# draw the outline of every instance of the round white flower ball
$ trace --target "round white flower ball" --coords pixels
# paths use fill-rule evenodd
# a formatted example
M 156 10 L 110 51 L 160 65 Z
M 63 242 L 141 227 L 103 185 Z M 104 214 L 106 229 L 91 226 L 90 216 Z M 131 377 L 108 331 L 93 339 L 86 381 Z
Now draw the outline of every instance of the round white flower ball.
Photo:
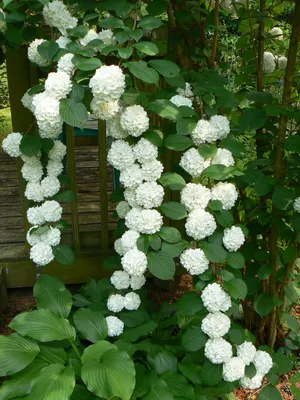
M 47 170 L 47 175 L 57 177 L 63 173 L 64 167 L 63 163 L 60 161 L 53 160 L 49 160 L 46 168 Z
M 147 268 L 147 259 L 146 255 L 142 252 L 135 248 L 131 250 L 130 250 L 122 257 L 121 261 L 123 268 L 129 275 L 134 276 L 139 276 L 143 275 Z
M 72 83 L 69 74 L 65 72 L 61 71 L 57 72 L 50 72 L 45 82 L 45 89 L 48 95 L 53 98 L 57 100 L 65 99 L 70 92 L 72 88 Z
M 124 305 L 125 309 L 133 311 L 138 309 L 141 303 L 141 301 L 140 296 L 133 292 L 129 292 L 131 293 L 127 293 L 124 298 Z
M 57 177 L 51 176 L 46 176 L 41 182 L 41 189 L 44 196 L 45 197 L 51 197 L 58 193 L 58 192 L 60 189 L 60 183 Z
M 74 71 L 75 67 L 72 61 L 74 54 L 70 53 L 67 53 L 60 58 L 57 65 L 57 72 L 63 72 L 69 74 L 67 75 L 72 75 Z
M 132 276 L 130 280 L 130 285 L 132 290 L 138 290 L 142 288 L 145 284 L 146 282 L 146 278 L 142 275 L 140 276 Z
M 297 197 L 294 202 L 293 205 L 294 210 L 299 213 L 300 213 L 300 197 Z
M 31 232 L 32 230 L 39 227 L 36 225 L 32 227 L 28 230 L 28 231 L 26 235 L 26 239 L 30 246 L 33 246 L 42 241 L 40 235 L 37 234 L 33 232 L 32 234 Z
M 128 133 L 122 129 L 121 125 L 120 124 L 120 119 L 121 115 L 120 112 L 117 114 L 112 118 L 107 120 L 106 125 L 106 132 L 107 136 L 110 136 L 114 138 L 115 139 L 123 139 L 127 137 L 128 137 Z
M 190 98 L 193 98 L 194 96 L 194 92 L 193 94 L 192 88 L 190 84 L 191 83 L 186 82 L 185 84 L 185 88 L 184 89 L 180 88 L 177 88 L 176 91 L 179 95 Z
M 135 156 L 136 159 L 141 163 L 146 163 L 152 161 L 156 159 L 158 155 L 158 150 L 156 146 L 154 145 L 148 140 L 144 138 L 141 138 L 137 144 L 133 147 L 133 152 Z
M 115 168 L 121 171 L 133 165 L 135 160 L 131 146 L 126 142 L 122 140 L 115 140 L 117 141 L 113 142 L 107 156 L 108 162 Z
M 105 46 L 108 46 L 116 43 L 116 40 L 114 36 L 112 31 L 109 29 L 105 29 L 107 30 L 102 30 L 98 35 L 99 39 L 103 42 Z
M 116 207 L 116 211 L 118 215 L 119 218 L 124 219 L 127 214 L 131 209 L 131 208 L 127 202 L 125 201 L 120 201 Z
M 136 200 L 139 206 L 143 207 L 147 209 L 156 208 L 160 206 L 162 204 L 164 196 L 164 188 L 160 185 L 155 182 L 146 182 L 142 184 L 136 189 Z
M 23 96 L 21 100 L 23 106 L 32 112 L 34 112 L 34 108 L 32 103 L 33 101 L 33 95 L 29 95 L 28 90 Z
M 211 199 L 211 193 L 209 189 L 204 186 L 200 184 L 189 183 L 181 190 L 181 202 L 189 212 L 190 212 L 198 208 L 202 208 L 202 209 L 206 208 L 208 204 Z
M 200 120 L 199 120 L 195 128 L 191 134 L 191 136 L 196 146 L 197 145 L 198 146 L 204 143 L 211 143 L 217 140 L 218 138 L 218 133 L 216 129 L 214 127 L 209 121 L 202 119 Z
M 43 39 L 36 39 L 32 42 L 31 42 L 28 48 L 27 55 L 28 53 L 28 58 L 32 63 L 36 64 L 41 67 L 44 67 L 50 64 L 50 62 L 39 54 L 38 50 L 38 46 L 44 42 L 46 41 Z
M 248 365 L 253 361 L 256 354 L 256 347 L 250 342 L 245 341 L 245 342 L 240 345 L 237 346 L 237 356 L 243 360 L 246 365 Z
M 140 234 L 137 232 L 132 230 L 128 230 L 122 235 L 121 239 L 121 243 L 124 254 L 128 251 L 136 247 L 138 238 L 140 237 Z
M 39 182 L 41 179 L 43 175 L 43 167 L 40 161 L 36 156 L 35 159 L 30 162 L 25 162 L 22 167 L 21 170 L 22 175 L 25 180 L 29 182 Z
M 282 56 L 278 58 L 277 61 L 278 65 L 278 69 L 281 70 L 285 69 L 287 65 L 287 58 L 283 56 Z
M 153 160 L 142 164 L 142 169 L 143 179 L 146 181 L 154 181 L 159 180 L 161 176 L 164 169 L 163 164 L 158 160 Z
M 41 215 L 43 219 L 47 222 L 57 222 L 61 219 L 62 215 L 63 209 L 61 206 L 57 201 L 53 200 L 49 200 L 49 201 L 44 202 L 40 208 Z
M 277 27 L 273 27 L 270 31 L 269 33 L 273 36 L 275 36 L 277 40 L 278 39 L 282 40 L 283 36 L 283 32 L 281 28 Z
M 231 299 L 229 295 L 224 291 L 220 285 L 216 283 L 213 283 L 206 286 L 201 295 L 201 298 L 203 302 L 204 306 L 208 311 L 212 313 L 222 311 L 222 312 L 226 312 L 231 306 Z
M 232 382 L 236 381 L 240 379 L 244 376 L 245 372 L 245 364 L 241 358 L 237 357 L 233 357 L 228 361 L 224 363 L 223 368 L 223 379 L 227 382 Z
M 202 331 L 206 334 L 212 339 L 216 339 L 221 337 L 227 334 L 228 333 L 230 328 L 231 322 L 228 316 L 220 312 L 216 312 L 214 313 L 209 313 L 202 321 L 201 327 Z
M 275 59 L 274 55 L 270 52 L 264 52 L 263 59 L 263 69 L 265 73 L 272 73 L 275 69 L 276 66 Z
M 271 369 L 273 365 L 273 362 L 271 357 L 268 353 L 264 351 L 258 350 L 255 355 L 253 362 L 257 372 L 257 374 L 262 375 L 264 375 L 268 373 Z
M 136 185 L 140 185 L 143 181 L 143 177 L 142 170 L 139 164 L 135 163 L 121 170 L 120 177 L 120 181 L 124 186 L 125 188 L 130 187 L 135 187 Z
M 117 290 L 128 289 L 130 285 L 130 278 L 129 274 L 125 271 L 115 271 L 112 275 L 110 279 L 110 281 L 112 284 Z
M 243 232 L 241 228 L 240 227 L 232 226 L 231 228 L 227 228 L 224 230 L 223 243 L 226 249 L 230 252 L 234 252 L 238 250 L 243 244 L 245 241 L 245 237 Z
M 190 213 L 187 218 L 186 224 L 185 225 L 186 233 L 195 240 L 201 240 L 213 234 L 217 227 L 215 220 L 212 214 L 202 209 L 198 208 Z
M 161 214 L 156 210 L 142 210 L 141 213 L 141 225 L 137 231 L 144 234 L 148 234 L 150 235 L 160 231 L 161 228 L 163 224 L 163 218 Z
M 236 188 L 234 184 L 230 183 L 220 182 L 211 188 L 211 199 L 220 201 L 222 204 L 222 209 L 225 210 L 230 210 L 235 204 L 238 198 L 238 193 Z
M 53 251 L 51 246 L 42 242 L 39 242 L 32 247 L 30 251 L 30 258 L 33 262 L 39 266 L 44 266 L 48 264 L 53 261 L 54 257 Z
M 53 148 L 49 151 L 48 156 L 50 160 L 57 161 L 62 161 L 66 154 L 66 152 L 67 150 L 65 145 L 59 140 L 53 140 L 54 144 Z
M 249 378 L 245 376 L 241 378 L 240 383 L 242 387 L 247 388 L 252 390 L 260 388 L 262 384 L 263 379 L 263 375 L 260 375 L 256 374 L 253 378 Z
M 140 232 L 141 227 L 143 222 L 142 219 L 142 211 L 140 208 L 134 207 L 128 212 L 125 218 L 125 223 L 128 229 L 135 231 Z
M 22 135 L 17 132 L 9 134 L 6 138 L 3 139 L 2 144 L 2 148 L 5 153 L 12 157 L 17 157 L 21 156 L 21 152 L 19 148 L 22 139 Z
M 180 163 L 179 163 L 181 167 L 193 177 L 199 177 L 204 169 L 208 167 L 210 164 L 210 160 L 205 160 L 199 153 L 196 148 L 192 148 L 188 150 L 181 156 Z
M 224 165 L 227 167 L 236 165 L 235 164 L 235 162 L 231 152 L 229 150 L 220 148 L 217 151 L 216 155 L 212 158 L 211 163 L 214 164 L 219 164 Z
M 125 252 L 122 245 L 121 239 L 120 238 L 118 239 L 114 242 L 114 248 L 116 252 L 117 253 L 121 256 L 122 256 L 126 253 Z
M 204 351 L 204 355 L 214 364 L 219 364 L 224 363 L 230 360 L 232 356 L 232 348 L 231 344 L 224 339 L 223 338 L 220 338 L 216 339 L 210 339 L 206 342 Z
M 108 297 L 107 306 L 109 311 L 116 312 L 121 312 L 124 307 L 124 300 L 125 300 L 123 296 L 119 294 L 114 294 L 116 295 L 110 295 L 109 299 Z
M 45 220 L 43 215 L 41 211 L 41 207 L 39 206 L 35 207 L 32 207 L 28 208 L 27 213 L 27 219 L 30 224 L 37 226 L 41 225 L 45 223 Z
M 128 134 L 134 137 L 138 137 L 142 135 L 149 127 L 149 119 L 146 112 L 142 106 L 138 105 L 134 105 L 126 108 L 122 114 L 120 120 L 121 128 L 128 132 Z
M 67 29 L 71 29 L 76 27 L 78 22 L 77 18 L 73 17 L 72 16 L 63 2 L 58 0 L 53 0 L 55 1 L 50 2 L 44 6 L 43 11 L 43 16 L 47 25 L 51 27 L 57 28 L 61 33 L 63 35 L 67 36 Z
M 204 253 L 201 249 L 188 249 L 181 253 L 180 257 L 180 261 L 183 267 L 192 275 L 198 275 L 204 273 L 209 267 L 209 262 L 206 257 Z
M 131 207 L 137 207 L 138 205 L 136 199 L 136 190 L 137 186 L 135 187 L 133 187 L 125 188 L 124 193 L 124 197 L 125 199 Z
M 124 329 L 124 323 L 118 318 L 114 316 L 109 316 L 105 318 L 107 319 L 106 320 L 108 328 L 108 336 L 110 337 L 114 337 L 118 336 L 122 334 Z
M 56 139 L 59 134 L 62 130 L 62 122 L 60 114 L 60 104 L 59 100 L 53 98 L 48 95 L 48 91 L 44 93 L 41 93 L 42 97 L 38 94 L 33 97 L 33 103 L 35 107 L 34 112 L 37 122 L 40 136 L 43 138 Z
M 51 246 L 55 246 L 59 245 L 61 238 L 61 233 L 59 229 L 57 228 L 50 227 L 49 230 L 44 233 L 40 235 L 41 241 Z
M 41 184 L 37 182 L 28 182 L 26 186 L 25 193 L 24 193 L 26 198 L 35 202 L 42 202 L 44 199 L 44 195 L 41 186 Z
M 60 36 L 56 41 L 56 42 L 59 46 L 60 49 L 67 49 L 67 45 L 71 42 L 71 39 L 65 36 Z
M 79 40 L 80 44 L 84 47 L 93 40 L 99 39 L 99 35 L 94 29 L 90 29 L 86 35 L 82 38 Z
M 216 116 L 212 116 L 210 120 L 211 125 L 213 126 L 217 133 L 217 139 L 220 140 L 225 139 L 228 135 L 230 132 L 230 124 L 228 119 L 227 118 L 227 117 L 220 115 L 214 115 Z
M 123 93 L 125 86 L 125 76 L 121 68 L 115 65 L 108 66 L 104 65 L 97 69 L 94 76 L 90 80 L 89 86 L 92 90 L 94 96 L 102 99 L 103 101 L 108 102 L 118 101 Z
M 191 100 L 188 98 L 179 94 L 174 96 L 169 100 L 178 107 L 183 106 L 187 106 L 193 108 L 193 104 Z
M 91 103 L 91 110 L 94 116 L 98 119 L 104 120 L 106 121 L 111 119 L 115 117 L 118 113 L 120 108 L 119 103 L 118 101 L 110 102 L 103 102 L 101 98 L 94 97 Z

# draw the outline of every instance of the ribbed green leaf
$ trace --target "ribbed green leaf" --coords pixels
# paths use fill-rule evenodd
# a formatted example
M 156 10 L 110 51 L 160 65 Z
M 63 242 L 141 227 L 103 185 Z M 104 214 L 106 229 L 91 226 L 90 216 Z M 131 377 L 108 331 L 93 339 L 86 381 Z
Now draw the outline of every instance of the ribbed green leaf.
M 74 315 L 74 322 L 77 329 L 82 335 L 86 339 L 94 343 L 96 343 L 98 340 L 102 340 L 106 338 L 108 331 L 106 320 L 102 313 L 83 308 L 80 308 Z

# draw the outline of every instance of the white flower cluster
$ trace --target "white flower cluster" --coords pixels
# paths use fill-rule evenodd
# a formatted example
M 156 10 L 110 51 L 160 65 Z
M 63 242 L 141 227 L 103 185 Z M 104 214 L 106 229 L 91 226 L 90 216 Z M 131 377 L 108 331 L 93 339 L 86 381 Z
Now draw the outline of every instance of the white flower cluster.
M 211 199 L 211 191 L 204 186 L 200 184 L 189 183 L 181 190 L 181 202 L 189 212 L 193 211 L 198 208 L 205 209 Z
M 117 294 L 111 295 L 108 299 L 107 304 L 108 310 L 117 313 L 123 310 L 124 308 L 131 311 L 136 310 L 139 308 L 141 301 L 139 295 L 133 292 L 129 292 L 131 293 L 128 293 L 124 296 Z
M 118 318 L 114 316 L 108 316 L 107 318 L 106 316 L 106 320 L 108 328 L 108 336 L 110 337 L 114 337 L 119 336 L 123 333 L 124 327 L 124 323 Z
M 77 18 L 73 17 L 72 16 L 63 2 L 58 0 L 53 1 L 44 6 L 43 11 L 43 16 L 47 25 L 57 28 L 61 33 L 63 35 L 67 36 L 67 29 L 71 29 L 76 27 L 78 22 Z
M 71 53 L 67 53 L 60 58 L 57 64 L 57 72 L 63 72 L 69 75 L 72 75 L 75 68 L 75 67 L 72 61 L 74 56 L 75 55 Z
M 196 148 L 192 148 L 188 150 L 182 155 L 179 165 L 194 178 L 199 177 L 204 169 L 207 168 L 210 164 L 210 160 L 205 160 L 199 153 Z
M 185 97 L 188 98 L 192 99 L 194 96 L 194 92 L 193 94 L 192 88 L 190 83 L 186 82 L 185 84 L 185 88 L 177 88 L 176 90 L 177 94 Z
M 49 60 L 45 59 L 43 56 L 42 57 L 38 51 L 38 46 L 42 44 L 42 43 L 46 41 L 43 39 L 36 39 L 29 45 L 27 53 L 28 54 L 28 58 L 32 63 L 36 64 L 41 67 L 44 67 L 50 64 Z
M 282 40 L 283 38 L 283 32 L 281 28 L 277 27 L 273 27 L 269 32 L 271 36 L 276 37 L 274 38 Z
M 270 52 L 264 52 L 263 59 L 263 71 L 266 73 L 272 73 L 275 69 L 276 66 L 275 59 L 274 55 Z
M 192 275 L 198 275 L 204 273 L 209 267 L 209 262 L 206 257 L 204 253 L 201 249 L 186 249 L 180 256 L 180 261 L 183 267 Z
M 300 213 L 300 197 L 297 197 L 294 202 L 293 205 L 294 210 L 299 213 Z
M 175 95 L 169 100 L 178 107 L 183 106 L 185 106 L 193 108 L 193 105 L 192 100 L 182 95 L 179 94 Z
M 284 70 L 286 68 L 287 64 L 287 58 L 285 56 L 281 56 L 279 57 L 278 57 L 276 61 L 277 61 L 278 69 L 280 70 Z
M 192 138 L 196 146 L 198 146 L 204 143 L 210 143 L 226 138 L 230 131 L 230 125 L 228 119 L 224 116 L 219 115 L 215 115 L 208 121 L 203 119 L 199 120 L 194 130 L 191 135 Z
M 204 306 L 209 312 L 213 313 L 223 311 L 221 312 L 226 312 L 231 306 L 231 301 L 230 297 L 222 288 L 218 283 L 214 283 L 206 286 L 201 295 L 201 298 L 203 302 Z
M 223 243 L 226 249 L 230 252 L 234 252 L 238 250 L 243 244 L 245 241 L 245 237 L 243 232 L 241 228 L 240 227 L 232 226 L 231 228 L 227 228 L 224 230 Z
M 224 314 L 221 312 L 217 312 L 213 313 L 209 313 L 202 321 L 201 327 L 202 331 L 206 334 L 212 339 L 217 339 L 227 334 L 230 328 L 231 322 L 228 316 Z
M 79 40 L 80 44 L 84 47 L 88 45 L 91 41 L 96 40 L 101 40 L 103 43 L 103 47 L 115 44 L 116 40 L 114 36 L 112 31 L 110 29 L 104 30 L 98 33 L 93 29 L 90 29 L 86 35 L 81 39 Z
M 211 188 L 211 199 L 214 200 L 220 201 L 222 204 L 222 209 L 226 210 L 230 210 L 235 204 L 238 197 L 238 193 L 236 187 L 232 183 L 228 183 L 220 182 Z
M 200 208 L 197 208 L 188 215 L 187 220 L 185 225 L 186 233 L 195 240 L 201 240 L 213 234 L 217 227 L 215 219 L 213 215 L 206 211 Z
M 219 164 L 227 166 L 227 167 L 236 165 L 235 164 L 235 162 L 231 152 L 229 150 L 220 148 L 217 151 L 216 155 L 212 158 L 211 163 L 212 164 Z
M 130 135 L 134 137 L 138 137 L 142 135 L 149 127 L 149 119 L 146 112 L 142 106 L 138 105 L 133 105 L 128 107 L 127 107 L 121 115 L 120 122 L 121 128 L 125 131 Z
M 9 155 L 11 157 L 17 157 L 21 156 L 21 152 L 19 147 L 22 139 L 22 135 L 20 133 L 16 132 L 8 135 L 7 136 L 7 137 L 3 139 L 2 146 L 3 151 Z

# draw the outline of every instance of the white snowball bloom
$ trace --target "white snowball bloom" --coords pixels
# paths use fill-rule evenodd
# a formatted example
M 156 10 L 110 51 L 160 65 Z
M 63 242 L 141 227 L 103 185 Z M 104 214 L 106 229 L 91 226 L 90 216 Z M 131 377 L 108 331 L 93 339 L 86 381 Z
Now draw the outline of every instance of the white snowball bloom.
M 270 73 L 274 71 L 276 66 L 275 62 L 275 58 L 273 54 L 270 52 L 264 52 L 263 59 L 263 71 L 266 73 Z
M 106 132 L 107 136 L 110 136 L 114 138 L 115 139 L 123 139 L 127 137 L 128 137 L 128 133 L 122 129 L 121 125 L 120 124 L 120 118 L 121 114 L 119 112 L 115 117 L 108 120 L 107 119 L 106 126 Z
M 54 140 L 54 144 L 53 148 L 49 151 L 48 156 L 50 160 L 58 161 L 62 161 L 66 154 L 67 149 L 65 145 L 59 140 Z
M 234 184 L 230 183 L 220 182 L 211 188 L 211 199 L 220 201 L 222 204 L 222 209 L 225 210 L 230 210 L 235 204 L 238 198 L 238 193 L 236 188 Z
M 160 185 L 155 182 L 146 182 L 142 184 L 136 189 L 136 198 L 138 205 L 144 208 L 148 209 L 155 208 L 159 207 L 162 203 L 164 198 L 164 188 Z
M 146 282 L 146 278 L 142 275 L 140 276 L 132 276 L 130 280 L 130 285 L 132 290 L 138 290 L 142 288 L 145 284 Z
M 41 207 L 39 206 L 35 206 L 37 207 L 32 207 L 28 208 L 27 213 L 27 219 L 30 224 L 37 226 L 44 224 L 46 222 L 41 210 Z
M 221 337 L 227 334 L 230 328 L 231 322 L 228 316 L 220 312 L 215 312 L 217 313 L 209 313 L 202 321 L 201 327 L 202 331 L 206 334 L 212 339 L 216 339 Z
M 110 281 L 112 284 L 117 290 L 128 289 L 130 285 L 130 277 L 128 273 L 124 271 L 115 271 L 112 275 L 110 279 Z
M 121 171 L 133 165 L 135 160 L 131 146 L 126 142 L 123 140 L 117 140 L 112 143 L 112 144 L 107 156 L 108 162 L 115 168 Z
M 52 176 L 46 176 L 41 182 L 41 189 L 44 196 L 45 197 L 51 197 L 58 193 L 58 192 L 60 189 L 60 183 L 58 179 L 56 177 Z
M 119 312 L 123 309 L 125 304 L 125 300 L 123 296 L 119 294 L 114 294 L 116 295 L 110 295 L 109 299 L 108 297 L 107 306 L 109 311 L 115 312 Z
M 197 146 L 198 146 L 204 143 L 210 143 L 215 142 L 218 138 L 218 133 L 214 126 L 208 121 L 203 119 L 202 119 L 200 120 L 199 120 L 196 126 L 191 134 L 192 139 Z
M 2 144 L 2 148 L 5 153 L 12 157 L 19 157 L 21 154 L 19 147 L 20 144 L 22 139 L 22 135 L 20 133 L 16 132 L 17 133 L 10 133 L 7 137 L 3 139 Z
M 57 177 L 63 173 L 64 167 L 63 163 L 61 161 L 49 160 L 46 168 L 48 176 L 52 176 Z
M 156 210 L 142 210 L 141 213 L 141 226 L 137 230 L 141 233 L 150 235 L 155 233 L 159 231 L 161 228 L 163 224 L 163 218 L 161 214 Z
M 178 107 L 183 106 L 187 106 L 193 108 L 193 104 L 191 100 L 188 98 L 184 96 L 178 94 L 178 95 L 173 96 L 170 100 L 172 103 Z
M 220 148 L 217 151 L 216 155 L 211 159 L 212 164 L 219 164 L 227 166 L 225 167 L 234 166 L 235 164 L 235 162 L 231 152 L 229 150 Z
M 77 18 L 73 17 L 72 16 L 62 1 L 55 0 L 51 2 L 44 6 L 43 10 L 43 14 L 46 24 L 50 26 L 50 27 L 54 27 L 58 29 L 61 33 L 63 35 L 67 36 L 67 29 L 71 29 L 76 27 L 78 22 Z
M 41 184 L 37 182 L 28 182 L 26 186 L 25 193 L 25 197 L 29 200 L 31 200 L 35 202 L 42 202 L 44 199 L 44 195 L 42 191 Z
M 299 213 L 300 213 L 300 197 L 297 197 L 294 202 L 293 205 L 294 210 Z
M 23 96 L 21 100 L 22 103 L 24 107 L 28 109 L 29 111 L 34 112 L 33 101 L 33 95 L 29 95 L 28 90 Z
M 137 186 L 135 187 L 126 188 L 124 192 L 124 197 L 125 199 L 131 207 L 138 207 L 138 205 L 136 199 L 136 190 Z
M 142 106 L 138 105 L 134 105 L 126 108 L 122 114 L 120 120 L 121 127 L 126 131 L 133 137 L 138 137 L 142 135 L 149 127 L 149 119 L 146 112 Z
M 94 29 L 90 29 L 86 35 L 82 38 L 79 41 L 81 45 L 85 47 L 89 43 L 93 40 L 100 40 L 99 35 Z
M 40 235 L 41 241 L 51 246 L 55 246 L 59 245 L 61 238 L 61 233 L 59 229 L 57 228 L 50 227 L 49 230 L 44 233 Z
M 141 167 L 136 163 L 126 168 L 121 170 L 120 177 L 120 182 L 124 185 L 125 189 L 127 187 L 133 187 L 141 184 L 143 180 L 143 176 Z
M 180 257 L 180 261 L 183 267 L 192 275 L 198 275 L 203 273 L 207 270 L 209 266 L 209 262 L 206 257 L 204 253 L 201 249 L 188 249 L 181 253 Z
M 124 91 L 125 85 L 125 76 L 122 71 L 121 68 L 115 65 L 108 66 L 102 66 L 96 70 L 95 74 L 90 81 L 89 86 L 92 90 L 93 95 L 101 99 L 106 102 L 111 102 L 119 100 Z
M 283 30 L 282 32 L 281 28 L 277 27 L 273 27 L 269 32 L 271 35 L 276 37 L 276 39 L 278 39 L 282 40 L 283 38 Z
M 142 219 L 142 211 L 141 209 L 137 207 L 133 207 L 127 214 L 125 218 L 125 223 L 128 229 L 135 231 L 140 232 L 140 229 L 143 222 Z
M 122 247 L 125 253 L 130 250 L 136 247 L 138 238 L 140 237 L 140 234 L 137 232 L 132 230 L 128 230 L 122 235 L 121 240 Z
M 138 309 L 141 303 L 141 301 L 140 296 L 133 292 L 129 292 L 131 293 L 127 293 L 124 298 L 124 305 L 125 309 L 133 311 Z
M 110 102 L 103 102 L 101 98 L 98 99 L 98 97 L 94 97 L 91 103 L 91 110 L 94 116 L 98 119 L 104 120 L 106 121 L 111 119 L 115 117 L 118 113 L 120 108 L 119 103 L 118 101 Z
M 69 75 L 72 75 L 74 71 L 75 67 L 72 61 L 74 54 L 70 53 L 67 53 L 60 58 L 57 64 L 57 72 L 63 72 Z
M 36 106 L 49 97 L 48 93 L 45 92 L 45 91 L 33 95 L 32 98 L 32 105 L 33 113 L 35 112 Z
M 59 203 L 57 201 L 53 200 L 49 200 L 44 202 L 40 208 L 40 211 L 43 219 L 47 222 L 57 222 L 61 219 L 62 215 L 63 209 Z
M 237 357 L 233 357 L 228 361 L 224 363 L 223 368 L 223 379 L 227 382 L 233 382 L 239 380 L 244 376 L 245 372 L 245 364 L 241 358 Z
M 193 177 L 199 177 L 204 169 L 208 167 L 210 165 L 210 161 L 203 158 L 195 148 L 190 148 L 192 149 L 187 150 L 182 156 L 179 163 L 181 167 Z
M 30 162 L 25 162 L 22 167 L 21 170 L 22 175 L 25 180 L 29 182 L 39 182 L 41 179 L 43 175 L 43 167 L 40 161 L 36 156 L 35 159 Z
M 65 36 L 63 36 L 59 37 L 56 41 L 56 42 L 62 50 L 63 49 L 67 49 L 67 45 L 71 42 L 71 39 Z
M 66 98 L 72 89 L 72 83 L 70 77 L 67 72 L 60 71 L 58 72 L 50 72 L 45 82 L 45 90 L 50 97 L 59 100 Z
M 234 252 L 238 250 L 243 244 L 245 241 L 245 237 L 243 232 L 241 228 L 240 227 L 232 226 L 231 228 L 227 228 L 224 230 L 223 243 L 226 249 L 230 252 Z
M 33 99 L 35 106 L 34 114 L 36 118 L 39 130 L 40 136 L 44 138 L 56 139 L 59 134 L 62 130 L 62 121 L 60 116 L 60 112 L 59 101 L 51 97 L 47 93 L 41 95 L 43 96 L 35 95 Z M 39 96 L 38 102 L 35 98 Z
M 230 132 L 230 124 L 228 119 L 227 118 L 227 117 L 220 115 L 214 115 L 216 116 L 212 116 L 210 120 L 211 125 L 213 126 L 217 133 L 217 139 L 221 140 L 226 138 Z
M 176 89 L 176 92 L 180 95 L 189 98 L 193 98 L 194 96 L 194 92 L 193 94 L 192 88 L 190 84 L 191 83 L 186 82 L 185 85 L 185 89 L 179 88 Z
M 181 202 L 189 212 L 190 212 L 198 208 L 206 208 L 208 204 L 211 199 L 211 194 L 209 189 L 204 186 L 200 184 L 198 184 L 188 183 L 181 191 Z
M 254 378 L 249 378 L 245 376 L 241 378 L 240 383 L 242 387 L 247 388 L 252 390 L 260 388 L 262 384 L 263 379 L 263 375 L 258 375 L 258 374 L 253 377 Z
M 116 211 L 118 215 L 119 218 L 123 219 L 131 209 L 131 208 L 127 202 L 125 201 L 120 201 L 116 207 Z
M 220 311 L 225 312 L 231 307 L 231 299 L 229 295 L 225 292 L 219 284 L 215 283 L 206 286 L 201 295 L 201 298 L 203 302 L 204 306 L 208 311 L 213 313 L 216 312 Z
M 28 48 L 28 58 L 32 63 L 36 64 L 41 67 L 44 67 L 50 64 L 50 62 L 39 54 L 38 50 L 38 46 L 44 42 L 46 41 L 43 39 L 36 39 L 32 42 L 31 42 Z
M 190 236 L 195 240 L 201 240 L 213 234 L 217 227 L 215 220 L 213 215 L 206 211 L 202 209 L 196 209 L 189 214 L 185 225 L 186 233 Z
M 146 255 L 142 252 L 135 248 L 131 250 L 130 250 L 122 257 L 121 261 L 123 268 L 129 275 L 134 276 L 140 276 L 144 274 L 147 268 L 147 259 Z
M 257 372 L 257 374 L 262 375 L 264 375 L 268 373 L 271 369 L 273 365 L 273 362 L 271 357 L 268 353 L 264 351 L 258 350 L 255 355 L 253 362 Z
M 123 249 L 121 240 L 120 238 L 118 239 L 114 242 L 114 248 L 117 253 L 121 256 L 123 256 L 125 253 L 124 249 Z
M 163 165 L 160 161 L 156 160 L 155 160 L 142 164 L 142 168 L 143 178 L 146 181 L 154 181 L 159 180 L 161 176 L 164 169 Z
M 109 316 L 105 318 L 107 319 L 106 320 L 108 328 L 108 336 L 110 337 L 114 337 L 118 336 L 122 334 L 124 329 L 124 323 L 118 318 L 114 316 Z
M 253 361 L 256 354 L 256 347 L 250 342 L 245 341 L 245 342 L 240 345 L 237 346 L 237 356 L 243 360 L 246 365 L 248 365 Z
M 287 64 L 287 58 L 283 56 L 279 57 L 277 61 L 278 65 L 278 69 L 281 70 L 286 68 Z
M 44 266 L 48 264 L 53 261 L 54 257 L 53 251 L 51 246 L 42 242 L 39 242 L 32 247 L 30 251 L 30 258 L 33 262 L 39 266 Z
M 216 339 L 210 339 L 206 342 L 204 351 L 204 355 L 214 364 L 219 364 L 224 363 L 230 360 L 232 356 L 232 348 L 231 344 L 224 339 L 223 338 L 220 338 Z
M 133 148 L 133 152 L 135 156 L 136 159 L 141 163 L 145 163 L 150 162 L 154 160 L 158 157 L 158 150 L 156 146 L 154 145 L 148 140 L 144 138 L 141 138 L 138 142 Z
M 33 246 L 42 241 L 40 235 L 37 234 L 33 232 L 32 234 L 31 232 L 34 228 L 38 228 L 38 226 L 32 226 L 28 231 L 26 235 L 26 239 L 30 246 Z
M 116 40 L 114 36 L 112 31 L 109 29 L 105 29 L 107 30 L 102 30 L 98 35 L 98 37 L 104 44 L 106 46 L 112 45 L 116 43 Z

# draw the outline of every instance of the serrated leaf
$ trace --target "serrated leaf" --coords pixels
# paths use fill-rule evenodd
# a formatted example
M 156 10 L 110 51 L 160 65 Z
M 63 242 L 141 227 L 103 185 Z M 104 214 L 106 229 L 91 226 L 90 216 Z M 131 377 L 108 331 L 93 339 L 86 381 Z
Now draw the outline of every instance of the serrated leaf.
M 263 387 L 259 393 L 258 396 L 258 400 L 281 400 L 282 398 L 280 393 L 276 387 L 271 385 L 266 385 L 268 386 Z
M 161 229 L 158 233 L 159 236 L 165 241 L 169 243 L 176 243 L 181 240 L 181 235 L 179 231 L 175 228 L 173 227 L 169 227 L 165 226 L 161 228 Z
M 60 245 L 53 247 L 53 252 L 55 259 L 55 260 L 64 265 L 71 265 L 74 261 L 74 255 L 73 251 L 69 246 L 65 245 Z
M 150 61 L 149 60 L 149 65 L 156 69 L 162 76 L 169 78 L 173 78 L 179 75 L 180 71 L 179 67 L 173 62 L 168 60 L 163 60 L 155 59 Z
M 185 350 L 188 351 L 197 351 L 201 349 L 205 344 L 208 339 L 208 338 L 203 332 L 200 327 L 192 327 L 185 332 L 182 337 L 182 344 Z
M 84 104 L 80 102 L 78 102 L 72 99 L 64 99 L 60 101 L 60 114 L 63 121 L 65 122 L 69 125 L 74 127 L 78 127 L 82 128 L 86 123 L 88 120 L 88 113 L 86 108 Z
M 151 68 L 148 67 L 146 62 L 142 61 L 134 61 L 126 63 L 123 65 L 128 68 L 131 73 L 136 77 L 144 82 L 151 84 L 157 84 L 159 80 L 159 75 L 155 69 Z
M 199 311 L 204 310 L 203 304 L 201 299 L 196 292 L 188 292 L 181 296 L 179 300 L 176 302 L 176 306 L 178 313 L 184 316 L 192 316 L 198 313 Z
M 230 281 L 224 282 L 224 288 L 227 290 L 231 297 L 233 297 L 235 299 L 245 299 L 245 298 L 247 294 L 247 286 L 245 282 L 241 279 L 235 278 Z
M 163 280 L 171 280 L 174 278 L 175 270 L 175 264 L 173 260 L 170 256 L 170 255 L 162 251 L 155 252 L 151 251 L 149 251 L 147 255 L 148 264 L 148 268 L 151 273 L 156 277 Z

